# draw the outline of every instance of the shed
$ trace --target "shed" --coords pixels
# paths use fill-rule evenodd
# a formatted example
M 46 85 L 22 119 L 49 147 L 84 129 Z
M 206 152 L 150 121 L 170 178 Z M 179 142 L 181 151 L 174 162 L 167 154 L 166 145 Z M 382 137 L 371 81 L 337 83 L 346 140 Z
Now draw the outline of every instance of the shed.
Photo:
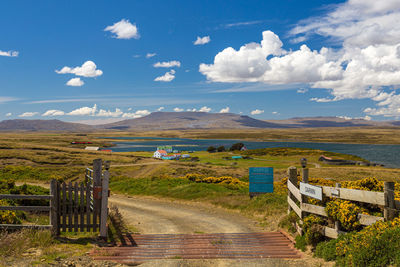
M 97 151 L 101 148 L 97 147 L 88 146 L 84 148 L 86 149 L 84 150 Z

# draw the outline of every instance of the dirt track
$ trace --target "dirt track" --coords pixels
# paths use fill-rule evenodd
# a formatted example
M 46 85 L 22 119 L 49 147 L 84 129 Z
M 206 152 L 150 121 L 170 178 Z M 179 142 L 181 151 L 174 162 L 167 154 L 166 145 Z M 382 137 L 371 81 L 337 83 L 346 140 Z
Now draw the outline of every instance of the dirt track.
M 125 218 L 127 223 L 140 230 L 141 234 L 162 234 L 219 233 L 239 233 L 258 232 L 263 230 L 255 224 L 256 223 L 236 213 L 230 212 L 200 203 L 185 203 L 178 201 L 158 200 L 154 198 L 144 197 L 129 197 L 118 195 L 114 195 L 109 198 L 110 203 L 117 206 Z

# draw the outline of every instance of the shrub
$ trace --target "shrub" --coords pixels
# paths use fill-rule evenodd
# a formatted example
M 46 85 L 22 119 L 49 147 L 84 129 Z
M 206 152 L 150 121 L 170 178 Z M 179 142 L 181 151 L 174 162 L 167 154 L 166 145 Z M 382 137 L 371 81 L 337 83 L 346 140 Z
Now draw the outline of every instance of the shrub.
M 302 236 L 298 235 L 297 237 L 296 235 L 295 242 L 296 240 L 295 247 L 298 249 L 302 250 L 303 252 L 307 249 L 306 248 L 307 243 L 304 235 Z
M 355 204 L 349 201 L 340 199 L 335 199 L 327 203 L 325 209 L 329 217 L 335 221 L 339 221 L 341 225 L 345 230 L 350 231 L 359 229 L 361 225 L 360 224 L 358 218 L 358 213 L 366 213 L 366 210 L 359 207 Z
M 217 149 L 218 152 L 222 152 L 226 151 L 226 150 L 224 146 L 219 146 Z
M 316 244 L 323 240 L 324 236 L 322 233 L 322 229 L 324 222 L 324 221 L 321 217 L 313 215 L 308 215 L 303 221 L 303 228 L 305 240 L 307 244 L 311 245 L 316 246 Z
M 207 148 L 207 152 L 211 153 L 216 151 L 216 148 L 214 146 L 210 146 Z
M 242 143 L 236 143 L 232 145 L 230 149 L 230 151 L 232 151 L 241 150 L 244 146 L 244 144 Z
M 322 258 L 327 261 L 332 261 L 336 260 L 337 257 L 336 252 L 336 248 L 337 244 L 341 239 L 343 236 L 344 235 L 340 235 L 338 239 L 333 239 L 331 240 L 318 243 L 315 250 L 315 256 L 321 258 Z

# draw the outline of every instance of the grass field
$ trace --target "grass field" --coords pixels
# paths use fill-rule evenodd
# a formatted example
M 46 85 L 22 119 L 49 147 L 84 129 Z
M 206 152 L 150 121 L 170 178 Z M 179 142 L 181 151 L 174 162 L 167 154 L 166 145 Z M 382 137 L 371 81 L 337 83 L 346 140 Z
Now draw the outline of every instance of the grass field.
M 282 139 L 308 141 L 325 141 L 338 142 L 353 142 L 364 141 L 380 143 L 384 142 L 400 143 L 400 136 L 396 129 L 351 129 L 347 132 L 342 129 L 331 132 L 327 129 L 298 129 L 294 130 L 267 130 L 233 131 L 229 134 L 221 131 L 173 131 L 157 133 L 91 133 L 86 135 L 69 133 L 4 133 L 0 135 L 0 183 L 10 180 L 38 182 L 43 183 L 55 179 L 66 181 L 83 181 L 85 168 L 90 166 L 94 159 L 99 158 L 111 161 L 111 178 L 110 185 L 112 192 L 133 195 L 150 195 L 165 198 L 171 198 L 206 202 L 229 209 L 233 209 L 256 219 L 268 229 L 276 230 L 287 209 L 286 198 L 288 194 L 277 185 L 275 193 L 263 195 L 250 199 L 248 195 L 248 167 L 274 167 L 274 179 L 278 181 L 286 176 L 288 166 L 300 167 L 300 158 L 307 157 L 310 171 L 310 178 L 328 178 L 336 180 L 354 180 L 369 177 L 375 177 L 381 180 L 399 181 L 400 169 L 394 169 L 379 167 L 343 166 L 333 166 L 322 164 L 317 160 L 321 154 L 336 158 L 355 160 L 364 160 L 355 156 L 310 149 L 288 148 L 275 148 L 230 152 L 209 153 L 205 151 L 191 153 L 191 157 L 198 157 L 198 162 L 152 159 L 152 152 L 134 152 L 114 153 L 84 150 L 85 145 L 72 145 L 71 141 L 94 142 L 89 146 L 112 147 L 109 139 L 97 138 L 104 136 L 152 136 L 198 138 L 238 138 L 260 140 Z M 52 262 L 56 259 L 68 258 L 83 253 L 93 247 L 95 236 L 72 236 L 68 234 L 59 241 L 50 239 L 47 232 L 34 233 L 27 231 L 20 234 L 8 235 L 0 235 L 0 253 L 6 260 L 14 257 L 17 253 L 30 247 L 37 248 L 32 253 L 41 252 L 39 256 L 32 256 L 38 262 Z M 188 174 L 195 174 L 205 177 L 214 177 L 229 176 L 240 181 L 238 185 L 219 183 L 210 183 L 196 182 L 183 178 Z M 30 216 L 26 220 L 31 223 L 46 223 L 48 219 L 41 216 Z M 235 155 L 247 156 L 251 158 L 234 160 L 229 158 Z M 8 263 L 0 260 L 0 265 Z M 355 137 L 361 132 L 360 139 Z

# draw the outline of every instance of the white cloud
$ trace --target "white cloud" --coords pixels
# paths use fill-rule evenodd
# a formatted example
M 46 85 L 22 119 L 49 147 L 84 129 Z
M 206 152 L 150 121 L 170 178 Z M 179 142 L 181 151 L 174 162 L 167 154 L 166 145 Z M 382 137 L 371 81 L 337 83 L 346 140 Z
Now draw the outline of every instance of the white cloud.
M 20 117 L 31 117 L 35 116 L 39 114 L 38 112 L 26 112 L 17 116 Z
M 137 54 L 132 56 L 135 58 L 140 58 L 142 56 L 138 54 Z
M 264 113 L 264 110 L 254 109 L 256 110 L 251 111 L 251 115 L 258 115 Z
M 146 56 L 146 58 L 150 58 L 156 56 L 156 53 L 147 53 Z
M 97 112 L 96 116 L 101 117 L 119 117 L 124 113 L 118 108 L 116 108 L 115 111 L 106 110 L 100 109 L 98 113 Z
M 3 103 L 10 102 L 18 100 L 17 98 L 11 97 L 1 97 L 0 95 L 0 103 Z
M 373 0 L 351 0 L 331 7 L 327 13 L 319 17 L 310 18 L 302 21 L 289 32 L 296 42 L 303 42 L 315 35 L 319 35 L 335 45 L 335 49 L 323 47 L 317 51 L 309 49 L 305 44 L 301 45 L 299 49 L 285 51 L 278 36 L 269 31 L 264 31 L 261 43 L 252 43 L 244 45 L 238 50 L 228 47 L 216 55 L 212 64 L 200 64 L 199 70 L 210 82 L 261 82 L 269 85 L 276 84 L 290 84 L 297 83 L 304 84 L 312 88 L 328 89 L 332 97 L 314 98 L 310 99 L 319 102 L 339 101 L 345 99 L 358 99 L 367 98 L 375 101 L 377 107 L 371 107 L 365 111 L 369 115 L 400 116 L 400 97 L 395 93 L 400 84 L 400 22 L 400 5 L 398 0 L 377 1 Z
M 225 49 L 216 55 L 213 64 L 200 64 L 199 71 L 206 76 L 209 81 L 218 82 L 262 82 L 272 84 L 309 83 L 326 80 L 335 80 L 340 78 L 342 73 L 340 64 L 329 60 L 331 52 L 328 48 L 323 48 L 319 51 L 312 51 L 306 45 L 302 45 L 299 50 L 289 51 L 282 50 L 282 43 L 277 35 L 270 31 L 264 31 L 262 43 L 250 43 L 243 46 L 237 51 L 231 47 Z M 269 60 L 265 59 L 269 56 L 272 56 Z
M 231 23 L 223 25 L 224 28 L 231 28 L 235 27 L 244 26 L 252 25 L 261 23 L 263 21 L 246 21 L 248 22 L 243 22 Z
M 44 116 L 61 116 L 65 115 L 65 112 L 60 110 L 47 110 L 46 112 L 41 115 Z
M 177 108 L 172 109 L 176 112 L 180 112 L 184 111 L 184 109 L 176 107 Z
M 97 106 L 96 104 L 92 107 L 82 107 L 74 110 L 66 114 L 68 115 L 85 116 L 95 116 L 95 115 L 97 111 Z
M 173 61 L 162 62 L 158 62 L 153 65 L 154 67 L 159 68 L 159 67 L 166 68 L 176 67 L 180 67 L 181 65 L 180 61 L 173 60 Z
M 297 91 L 297 93 L 299 93 L 303 94 L 308 92 L 308 89 L 306 88 L 299 88 Z
M 203 45 L 209 43 L 211 40 L 209 36 L 200 37 L 198 36 L 196 40 L 193 42 L 195 46 L 196 45 Z
M 230 108 L 228 107 L 224 107 L 226 108 L 222 108 L 219 112 L 220 113 L 229 113 L 230 112 Z
M 204 106 L 200 108 L 199 111 L 200 112 L 207 112 L 207 113 L 211 111 L 212 109 L 206 106 Z
M 195 112 L 198 110 L 195 108 L 191 108 L 193 109 L 188 108 L 190 109 L 186 109 L 186 111 L 191 112 Z
M 272 114 L 275 115 L 279 115 L 279 112 L 275 111 L 273 111 Z
M 84 83 L 79 77 L 77 78 L 73 78 L 69 80 L 66 84 L 66 85 L 70 86 L 79 87 L 85 84 Z
M 4 116 L 8 117 L 12 116 L 12 113 L 8 113 Z
M 155 81 L 168 82 L 172 81 L 175 77 L 175 69 L 174 71 L 173 69 L 168 72 L 167 72 L 162 76 L 157 77 L 153 80 Z
M 161 111 L 165 109 L 164 107 L 160 107 L 156 110 L 159 111 Z
M 13 57 L 18 57 L 19 53 L 18 51 L 4 51 L 0 50 L 0 56 Z
M 95 77 L 100 76 L 104 73 L 101 70 L 97 69 L 97 68 L 96 64 L 92 61 L 86 61 L 82 66 L 73 68 L 65 66 L 60 70 L 56 70 L 56 73 L 61 74 L 74 74 L 78 76 L 89 77 Z
M 109 31 L 115 34 L 113 37 L 119 39 L 133 39 L 131 38 L 139 39 L 140 37 L 137 26 L 136 25 L 129 22 L 129 20 L 123 19 L 120 21 L 115 23 L 111 26 L 107 26 L 104 30 L 105 31 Z
M 147 115 L 151 114 L 151 112 L 147 110 L 139 110 L 133 113 L 125 113 L 121 116 L 124 118 L 140 118 L 144 116 L 148 116 Z

